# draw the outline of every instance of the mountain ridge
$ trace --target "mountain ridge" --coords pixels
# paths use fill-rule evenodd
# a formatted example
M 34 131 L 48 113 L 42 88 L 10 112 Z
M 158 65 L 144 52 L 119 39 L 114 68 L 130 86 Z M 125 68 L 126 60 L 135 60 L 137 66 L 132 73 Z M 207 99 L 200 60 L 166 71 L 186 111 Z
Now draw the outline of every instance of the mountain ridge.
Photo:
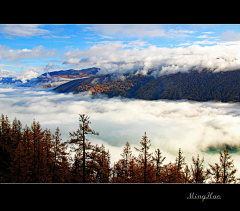
M 37 77 L 30 80 L 25 83 L 24 83 L 19 86 L 30 87 L 34 87 L 49 88 L 56 87 L 60 85 L 76 79 L 84 78 L 96 75 L 100 69 L 95 67 L 91 67 L 93 68 L 89 68 L 80 70 L 72 70 L 74 69 L 56 71 L 48 72 L 46 72 Z
M 56 92 L 65 93 L 71 92 L 76 93 L 87 91 L 91 91 L 93 95 L 100 93 L 106 94 L 109 97 L 114 97 L 119 96 L 127 98 L 132 98 L 148 100 L 168 99 L 171 100 L 179 100 L 183 99 L 199 101 L 210 101 L 233 102 L 240 102 L 240 88 L 239 84 L 240 80 L 240 70 L 214 72 L 207 70 L 198 71 L 194 70 L 191 70 L 186 73 L 179 72 L 174 74 L 164 75 L 156 78 L 150 75 L 130 74 L 130 73 L 122 75 L 113 74 L 103 75 L 95 75 L 87 78 L 74 80 L 61 85 L 54 89 Z

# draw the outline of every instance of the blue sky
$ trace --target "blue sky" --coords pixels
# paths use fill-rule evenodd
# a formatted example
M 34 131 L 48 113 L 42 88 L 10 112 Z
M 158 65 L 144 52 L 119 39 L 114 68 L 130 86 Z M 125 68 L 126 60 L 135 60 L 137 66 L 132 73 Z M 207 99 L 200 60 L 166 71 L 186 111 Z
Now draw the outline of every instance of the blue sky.
M 109 24 L 101 25 L 103 24 L 59 24 L 55 25 L 51 24 L 40 24 L 6 25 L 2 24 L 0 27 L 0 76 L 12 75 L 16 74 L 18 77 L 31 71 L 36 75 L 42 73 L 48 68 L 50 71 L 64 69 L 79 69 L 99 65 L 101 68 L 116 71 L 120 63 L 131 64 L 120 68 L 133 68 L 137 61 L 139 65 L 141 61 L 147 62 L 160 53 L 174 49 L 169 55 L 178 54 L 180 50 L 182 55 L 186 54 L 184 49 L 192 52 L 193 55 L 197 54 L 196 49 L 206 49 L 205 46 L 214 47 L 209 50 L 210 51 L 220 46 L 238 46 L 240 39 L 240 25 L 218 24 L 199 24 L 195 25 L 191 24 L 162 24 L 158 25 L 154 24 L 117 24 L 113 25 Z M 154 50 L 157 53 L 150 56 Z M 168 54 L 163 58 L 166 60 Z M 126 55 L 126 58 L 122 55 Z

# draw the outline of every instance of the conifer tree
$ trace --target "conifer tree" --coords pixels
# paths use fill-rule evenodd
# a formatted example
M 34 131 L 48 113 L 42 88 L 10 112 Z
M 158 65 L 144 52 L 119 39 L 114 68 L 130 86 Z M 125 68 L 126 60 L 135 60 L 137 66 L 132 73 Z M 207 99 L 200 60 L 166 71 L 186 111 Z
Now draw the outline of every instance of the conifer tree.
M 235 177 L 234 173 L 235 174 L 237 170 L 235 168 L 234 170 L 233 160 L 229 160 L 231 159 L 231 155 L 229 154 L 229 150 L 225 149 L 224 150 L 222 153 L 220 150 L 220 165 L 222 169 L 222 182 L 225 183 L 230 183 L 236 181 Z
M 207 175 L 205 173 L 203 169 L 203 167 L 204 157 L 201 161 L 199 158 L 199 153 L 196 160 L 193 156 L 192 158 L 193 164 L 193 166 L 191 166 L 192 179 L 193 183 L 203 183 L 205 180 Z
M 207 173 L 208 177 L 209 177 L 213 176 L 212 177 L 210 182 L 213 183 L 222 183 L 222 179 L 221 174 L 222 173 L 221 166 L 218 165 L 220 164 L 215 163 L 215 165 L 213 165 L 209 164 L 210 168 L 208 170 L 207 168 Z
M 188 165 L 186 165 L 183 172 L 183 179 L 184 177 L 183 182 L 186 183 L 191 183 L 191 173 L 189 168 Z
M 107 151 L 105 150 L 105 146 L 102 144 L 99 150 L 98 157 L 99 155 L 98 160 L 99 168 L 98 181 L 101 183 L 105 183 L 109 182 L 110 168 L 110 155 L 109 151 Z
M 158 182 L 162 182 L 161 173 L 161 171 L 163 167 L 161 166 L 163 163 L 163 161 L 167 158 L 162 156 L 162 151 L 161 153 L 160 149 L 156 149 L 158 150 L 155 150 L 154 156 L 152 158 L 153 161 L 156 161 L 156 177 L 155 181 Z
M 26 163 L 25 162 L 25 155 L 24 144 L 21 140 L 18 144 L 18 145 L 15 150 L 14 155 L 15 155 L 13 159 L 13 166 L 9 169 L 11 169 L 11 178 L 12 182 L 25 182 L 26 179 L 25 178 L 24 172 L 26 168 L 25 167 Z
M 32 182 L 33 176 L 33 148 L 32 133 L 31 129 L 26 125 L 23 130 L 23 136 L 22 134 L 23 140 L 24 151 L 25 155 L 23 159 L 24 159 L 24 168 L 22 173 L 24 174 L 24 182 Z
M 174 163 L 171 162 L 166 165 L 164 165 L 164 168 L 162 174 L 162 180 L 166 183 L 178 183 L 180 182 L 178 178 L 177 165 Z
M 86 137 L 87 134 L 100 135 L 98 134 L 100 133 L 96 132 L 90 128 L 90 124 L 91 122 L 89 120 L 90 117 L 85 115 L 86 114 L 79 114 L 79 127 L 77 131 L 71 132 L 69 133 L 71 138 L 72 139 L 68 142 L 71 144 L 76 144 L 79 146 L 76 146 L 74 150 L 77 154 L 76 156 L 75 154 L 75 159 L 79 159 L 79 157 L 82 161 L 82 182 L 85 183 L 86 181 L 86 150 L 89 149 L 90 149 L 90 145 L 88 145 Z M 79 165 L 79 161 L 76 160 L 75 165 Z M 80 155 L 81 151 L 82 153 L 82 158 Z M 75 167 L 78 168 L 77 166 Z
M 43 148 L 43 144 L 44 132 L 41 127 L 39 122 L 37 122 L 34 120 L 31 126 L 32 133 L 33 149 L 33 179 L 40 182 L 43 182 L 41 178 L 41 177 L 45 175 L 41 174 L 42 168 L 43 167 L 42 164 L 44 153 L 42 149 Z
M 44 134 L 44 149 L 46 152 L 46 171 L 48 171 L 44 174 L 48 174 L 49 180 L 51 176 L 52 178 L 52 171 L 51 167 L 53 156 L 52 157 L 53 152 L 52 154 L 53 142 L 53 137 L 50 130 L 49 129 L 45 129 Z
M 123 150 L 123 153 L 119 155 L 123 158 L 120 161 L 121 165 L 123 180 L 123 181 L 127 182 L 129 179 L 128 180 L 129 174 L 130 163 L 132 156 L 132 152 L 130 144 L 127 142 Z
M 235 178 L 235 174 L 237 170 L 238 169 L 234 169 L 233 160 L 229 160 L 231 159 L 231 155 L 229 154 L 229 150 L 225 149 L 224 149 L 222 153 L 221 149 L 219 152 L 220 156 L 219 158 L 220 164 L 216 163 L 213 165 L 209 164 L 210 169 L 207 169 L 207 172 L 208 176 L 212 177 L 210 182 L 215 183 L 230 183 L 235 182 L 238 180 Z
M 178 157 L 177 155 L 176 161 L 176 165 L 177 167 L 178 179 L 180 183 L 183 178 L 183 175 L 182 170 L 185 164 L 186 164 L 185 162 L 185 158 L 182 156 L 183 152 L 182 153 L 181 148 L 179 148 Z
M 7 116 L 5 117 L 2 113 L 0 121 L 0 163 L 0 181 L 5 182 L 9 181 L 10 180 L 9 176 L 10 172 L 11 163 L 14 156 L 13 154 L 14 152 L 11 147 L 11 127 L 10 122 Z
M 141 144 L 141 148 L 139 149 L 135 147 L 136 150 L 140 152 L 139 157 L 139 159 L 138 159 L 141 165 L 139 166 L 143 166 L 143 172 L 144 170 L 143 178 L 143 182 L 146 183 L 147 181 L 147 175 L 148 169 L 146 168 L 150 165 L 148 165 L 150 161 L 150 158 L 152 153 L 149 153 L 149 149 L 151 145 L 150 142 L 150 141 L 147 136 L 146 132 L 145 132 L 140 143 Z M 141 172 L 141 167 L 140 170 Z M 149 171 L 150 173 L 150 168 Z
M 54 152 L 54 157 L 53 164 L 54 162 L 53 169 L 53 181 L 56 182 L 62 182 L 67 180 L 68 172 L 67 167 L 68 169 L 67 159 L 66 154 L 67 156 L 66 147 L 66 142 L 61 143 L 61 135 L 60 130 L 57 126 L 57 128 L 54 135 L 53 136 L 54 142 L 53 146 Z
M 11 135 L 12 141 L 12 146 L 13 144 L 12 148 L 15 149 L 18 145 L 18 144 L 22 139 L 22 125 L 20 120 L 17 120 L 17 118 L 15 118 L 12 123 Z

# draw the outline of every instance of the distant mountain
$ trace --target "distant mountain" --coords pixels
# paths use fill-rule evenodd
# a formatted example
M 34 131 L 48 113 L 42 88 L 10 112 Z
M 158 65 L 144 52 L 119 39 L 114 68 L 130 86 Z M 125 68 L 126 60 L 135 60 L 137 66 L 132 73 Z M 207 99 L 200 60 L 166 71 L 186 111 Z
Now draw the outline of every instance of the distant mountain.
M 18 83 L 22 83 L 22 81 L 17 79 L 15 78 L 17 77 L 0 77 L 0 85 L 1 83 L 4 84 L 13 84 L 14 82 L 14 84 Z
M 38 77 L 39 79 L 49 77 L 54 77 L 71 78 L 80 78 L 89 76 L 93 76 L 101 69 L 94 67 L 92 68 L 85 69 L 79 70 L 74 70 L 72 69 L 68 70 L 64 70 L 49 72 L 45 73 Z
M 70 92 L 77 93 L 90 90 L 93 94 L 102 93 L 110 97 L 119 96 L 130 98 L 135 98 L 148 100 L 167 99 L 172 100 L 189 99 L 187 100 L 204 101 L 240 102 L 240 70 L 221 72 L 214 73 L 214 72 L 207 70 L 197 71 L 193 70 L 186 73 L 180 73 L 166 75 L 156 78 L 150 75 L 142 76 L 144 75 L 128 74 L 122 75 L 120 76 L 112 74 L 104 75 L 95 75 L 88 78 L 74 80 L 61 85 L 55 88 L 55 91 L 63 93 Z
M 32 79 L 26 83 L 22 84 L 22 86 L 32 87 L 36 87 L 47 88 L 56 87 L 62 84 L 66 83 L 75 79 L 84 78 L 89 77 L 97 75 L 96 74 L 99 70 L 99 68 L 94 67 L 92 68 L 85 69 L 79 70 L 74 70 L 72 69 L 68 70 L 64 70 L 49 72 L 47 72 L 43 74 L 36 78 Z

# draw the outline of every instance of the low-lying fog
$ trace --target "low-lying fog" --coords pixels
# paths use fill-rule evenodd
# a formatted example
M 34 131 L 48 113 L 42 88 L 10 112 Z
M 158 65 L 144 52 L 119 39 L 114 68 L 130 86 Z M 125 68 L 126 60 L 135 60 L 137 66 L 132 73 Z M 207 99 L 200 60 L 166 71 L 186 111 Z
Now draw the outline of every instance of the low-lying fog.
M 103 143 L 110 151 L 112 164 L 120 158 L 120 154 L 127 140 L 132 147 L 134 154 L 137 155 L 133 148 L 138 145 L 145 130 L 151 142 L 151 150 L 153 151 L 158 147 L 166 158 L 165 162 L 174 161 L 180 147 L 186 159 L 186 164 L 192 165 L 191 157 L 200 154 L 200 158 L 204 157 L 205 161 L 203 166 L 208 167 L 208 163 L 213 164 L 218 161 L 219 157 L 218 151 L 214 151 L 226 145 L 233 149 L 231 154 L 234 161 L 235 166 L 238 170 L 236 176 L 240 178 L 240 153 L 236 150 L 240 148 L 240 103 L 195 102 L 186 100 L 176 101 L 163 100 L 149 101 L 134 99 L 114 98 L 110 99 L 104 96 L 93 98 L 89 92 L 77 94 L 61 94 L 45 89 L 36 89 L 28 87 L 23 87 L 0 85 L 0 113 L 7 115 L 11 121 L 16 117 L 22 122 L 23 126 L 26 124 L 31 125 L 33 119 L 40 122 L 42 129 L 49 128 L 53 134 L 58 126 L 61 132 L 63 141 L 69 140 L 69 132 L 76 131 L 78 127 L 78 114 L 86 114 L 90 116 L 91 128 L 100 133 L 100 136 L 88 136 L 89 141 L 95 144 L 99 144 Z

